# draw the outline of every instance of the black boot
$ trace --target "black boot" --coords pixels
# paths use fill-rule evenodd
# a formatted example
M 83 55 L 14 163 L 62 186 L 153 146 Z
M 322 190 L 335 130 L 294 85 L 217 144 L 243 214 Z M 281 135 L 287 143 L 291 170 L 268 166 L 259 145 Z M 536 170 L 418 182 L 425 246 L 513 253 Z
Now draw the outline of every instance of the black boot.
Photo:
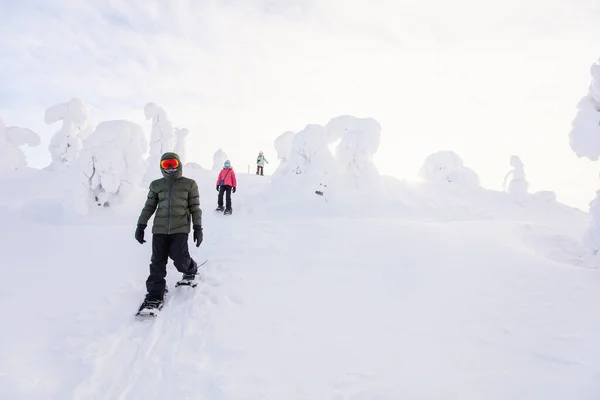
M 187 274 L 183 274 L 183 276 L 181 280 L 176 283 L 176 287 L 183 286 L 188 286 L 195 287 L 198 285 L 197 274 L 195 273 L 185 273 Z
M 197 263 L 193 260 L 191 262 L 192 264 L 188 272 L 184 273 L 182 279 L 176 283 L 176 287 L 181 286 L 187 286 L 196 287 L 198 283 L 197 277 L 198 271 L 198 267 Z
M 162 308 L 164 303 L 163 299 L 157 298 L 148 294 L 147 294 L 144 300 L 140 306 L 137 314 L 135 315 L 142 316 L 155 316 L 159 313 Z

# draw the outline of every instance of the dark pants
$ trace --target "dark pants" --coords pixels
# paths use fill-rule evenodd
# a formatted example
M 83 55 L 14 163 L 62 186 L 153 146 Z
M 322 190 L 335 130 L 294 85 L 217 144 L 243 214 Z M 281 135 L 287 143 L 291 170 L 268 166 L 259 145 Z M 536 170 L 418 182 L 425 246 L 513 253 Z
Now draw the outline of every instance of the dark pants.
M 263 175 L 264 169 L 265 168 L 261 166 L 257 166 L 257 170 L 256 174 L 258 175 L 260 175 L 258 174 Z
M 165 279 L 167 271 L 166 268 L 169 256 L 172 259 L 177 270 L 185 274 L 195 274 L 197 271 L 197 263 L 190 257 L 188 246 L 188 233 L 178 233 L 176 234 L 154 234 L 152 238 L 152 254 L 150 268 L 150 274 L 146 282 L 147 292 L 153 297 L 162 299 L 164 294 L 166 282 Z
M 220 188 L 218 196 L 218 207 L 223 207 L 223 197 L 226 192 L 226 209 L 231 209 L 231 194 L 232 186 L 228 185 L 221 185 Z

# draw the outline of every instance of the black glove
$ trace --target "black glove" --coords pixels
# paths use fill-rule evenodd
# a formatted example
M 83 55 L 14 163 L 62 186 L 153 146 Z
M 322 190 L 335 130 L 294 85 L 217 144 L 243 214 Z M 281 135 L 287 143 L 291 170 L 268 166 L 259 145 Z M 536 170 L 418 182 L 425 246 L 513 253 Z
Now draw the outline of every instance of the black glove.
M 135 232 L 135 239 L 141 244 L 145 243 L 146 242 L 144 239 L 144 231 L 146 227 L 146 225 L 142 224 L 138 224 L 137 228 Z
M 194 240 L 196 243 L 196 247 L 199 247 L 203 240 L 203 233 L 202 226 L 198 225 L 194 225 L 194 231 L 193 236 Z
M 218 184 L 216 187 L 216 191 L 219 191 L 220 190 L 220 186 Z
M 237 192 L 236 191 L 236 187 L 233 187 L 232 190 L 233 193 Z

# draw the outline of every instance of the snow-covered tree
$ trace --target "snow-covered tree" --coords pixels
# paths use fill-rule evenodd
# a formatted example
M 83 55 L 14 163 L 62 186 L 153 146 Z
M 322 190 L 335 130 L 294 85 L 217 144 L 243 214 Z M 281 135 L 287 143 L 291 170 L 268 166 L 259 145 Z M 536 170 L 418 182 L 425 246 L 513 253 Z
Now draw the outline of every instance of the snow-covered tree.
M 274 143 L 275 148 L 277 153 L 277 157 L 280 161 L 282 163 L 286 162 L 288 158 L 292 148 L 293 139 L 296 132 L 290 131 L 286 131 L 277 137 Z
M 380 144 L 381 134 L 381 125 L 375 120 L 371 118 L 359 118 L 347 115 L 334 118 L 328 123 L 326 127 L 329 133 L 329 141 L 341 140 L 337 147 L 335 157 L 342 174 L 352 177 L 358 183 L 368 183 L 372 184 L 379 180 L 379 174 L 373 161 L 373 157 L 376 153 Z
M 316 190 L 322 190 L 336 180 L 338 173 L 334 157 L 329 149 L 329 139 L 327 130 L 322 126 L 314 124 L 309 124 L 301 131 L 294 135 L 291 150 L 286 163 L 281 163 L 273 175 L 272 180 L 274 184 L 281 187 L 283 192 L 289 193 L 296 196 L 292 193 L 310 193 L 313 197 Z
M 600 265 L 600 189 L 596 193 L 596 197 L 593 201 L 589 203 L 590 205 L 589 211 L 592 218 L 592 221 L 589 227 L 584 236 L 583 241 L 585 246 L 596 258 L 597 264 Z
M 433 182 L 453 183 L 465 186 L 478 186 L 480 181 L 476 172 L 465 166 L 462 159 L 455 153 L 451 151 L 442 151 L 431 154 L 426 158 L 422 167 L 419 172 L 419 176 L 426 181 Z
M 591 78 L 588 94 L 581 99 L 577 105 L 578 111 L 572 123 L 572 128 L 569 135 L 571 149 L 575 152 L 578 157 L 586 157 L 593 161 L 597 161 L 600 156 L 600 60 L 591 66 L 590 72 Z
M 186 145 L 187 137 L 189 133 L 188 129 L 182 128 L 175 128 L 175 139 L 174 152 L 179 156 L 183 165 L 187 162 L 187 158 Z
M 163 108 L 151 102 L 145 105 L 144 112 L 147 120 L 152 120 L 152 128 L 150 138 L 150 153 L 148 161 L 149 168 L 145 177 L 144 181 L 148 182 L 160 177 L 160 171 L 152 167 L 158 164 L 163 154 L 167 152 L 173 152 L 175 136 L 173 124 L 172 124 Z
M 327 132 L 324 127 L 314 124 L 310 124 L 305 127 L 305 129 L 297 133 L 293 138 L 288 163 L 287 171 L 299 175 L 307 175 L 320 176 L 325 174 L 334 168 L 334 159 L 328 147 L 328 141 Z
M 214 154 L 213 159 L 213 163 L 212 170 L 215 171 L 220 171 L 223 167 L 223 165 L 225 161 L 228 157 L 226 153 L 221 149 L 218 149 Z
M 148 167 L 144 157 L 148 144 L 141 127 L 131 122 L 122 120 L 100 122 L 95 130 L 84 143 L 79 162 L 81 170 L 81 185 L 76 206 L 80 213 L 87 213 L 88 205 L 92 200 L 99 206 L 108 206 L 116 201 L 121 201 L 127 197 L 135 186 L 139 185 Z M 158 160 L 153 167 L 160 173 Z
M 46 109 L 45 116 L 45 120 L 46 124 L 53 124 L 59 121 L 63 122 L 61 129 L 55 133 L 50 142 L 49 149 L 52 159 L 52 163 L 49 167 L 53 169 L 70 166 L 76 161 L 79 156 L 83 143 L 93 130 L 88 110 L 83 101 L 77 98 L 72 98 L 69 102 L 61 103 Z
M 508 192 L 513 195 L 520 196 L 525 196 L 528 191 L 528 183 L 525 178 L 524 165 L 519 157 L 515 155 L 512 155 L 510 161 L 510 165 L 514 168 L 505 176 L 503 185 L 506 189 L 506 184 L 508 180 L 512 174 L 512 178 L 508 186 Z
M 25 145 L 32 147 L 39 146 L 41 142 L 39 136 L 29 129 L 12 126 L 7 127 L 0 117 L 0 174 L 23 168 L 27 166 L 27 162 L 25 156 L 19 147 Z
M 597 161 L 600 157 L 600 59 L 592 64 L 590 69 L 591 81 L 589 86 L 587 95 L 581 98 L 577 106 L 578 111 L 572 123 L 571 130 L 569 134 L 570 147 L 578 157 L 586 157 L 593 161 Z M 600 191 L 597 191 L 597 198 L 590 203 L 590 214 L 592 218 L 592 222 L 584 237 L 584 245 L 595 255 L 598 266 L 600 263 Z

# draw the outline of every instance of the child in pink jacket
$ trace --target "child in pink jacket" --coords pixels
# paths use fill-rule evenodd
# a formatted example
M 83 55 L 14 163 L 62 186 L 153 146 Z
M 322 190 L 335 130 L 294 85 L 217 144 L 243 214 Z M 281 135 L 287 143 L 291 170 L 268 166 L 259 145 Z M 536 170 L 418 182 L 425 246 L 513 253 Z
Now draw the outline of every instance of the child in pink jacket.
M 231 167 L 230 160 L 226 160 L 223 168 L 220 172 L 216 184 L 216 189 L 219 193 L 218 198 L 218 206 L 216 211 L 222 211 L 224 210 L 224 214 L 232 214 L 231 201 L 231 192 L 235 193 L 237 184 L 235 173 Z M 223 196 L 226 192 L 226 205 L 225 210 L 223 207 Z

